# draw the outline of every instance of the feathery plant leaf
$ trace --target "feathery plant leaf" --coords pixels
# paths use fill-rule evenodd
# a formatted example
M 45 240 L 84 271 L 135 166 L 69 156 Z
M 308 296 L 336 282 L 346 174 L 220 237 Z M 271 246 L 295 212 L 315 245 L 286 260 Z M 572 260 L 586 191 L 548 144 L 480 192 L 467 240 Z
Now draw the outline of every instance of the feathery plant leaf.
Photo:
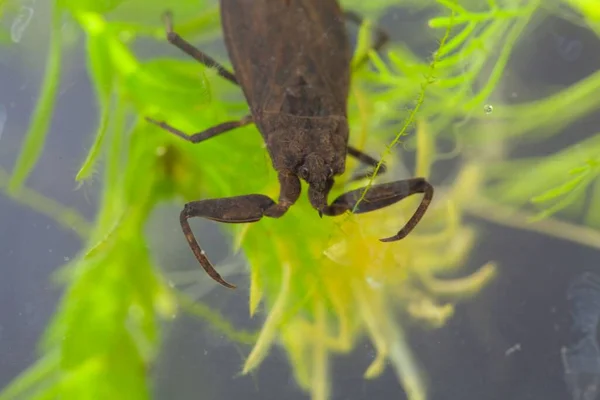
M 98 18 L 92 13 L 79 13 L 80 24 L 87 27 L 88 36 L 87 41 L 87 52 L 88 68 L 91 73 L 92 78 L 95 88 L 99 111 L 99 123 L 98 130 L 95 135 L 95 139 L 86 159 L 75 178 L 76 181 L 81 181 L 90 177 L 95 162 L 99 156 L 103 145 L 105 136 L 108 126 L 108 120 L 110 112 L 110 101 L 114 77 L 114 72 L 111 63 L 110 45 L 105 33 L 106 25 L 102 19 Z
M 581 203 L 588 193 L 588 188 L 598 181 L 600 174 L 600 135 L 596 134 L 589 138 L 548 156 L 529 159 L 509 161 L 490 166 L 488 171 L 491 182 L 488 189 L 490 197 L 514 206 L 522 206 L 529 204 L 543 209 L 532 220 L 540 220 L 563 210 L 567 211 L 570 206 L 575 206 L 575 210 L 581 210 Z M 600 199 L 592 197 L 588 204 L 593 204 Z
M 62 9 L 59 5 L 55 3 L 52 9 L 52 31 L 50 37 L 50 42 L 45 74 L 38 102 L 30 122 L 30 127 L 25 136 L 23 147 L 18 159 L 9 184 L 9 191 L 14 194 L 20 189 L 34 167 L 43 149 L 45 143 L 47 130 L 51 121 L 55 103 L 55 98 L 60 82 L 61 54 L 61 40 L 60 17 Z
M 596 198 L 600 196 L 598 135 L 574 147 L 537 160 L 507 161 L 501 155 L 486 166 L 476 162 L 517 135 L 529 138 L 552 125 L 559 126 L 599 108 L 594 94 L 600 80 L 595 74 L 551 97 L 513 106 L 497 105 L 492 115 L 479 115 L 499 84 L 515 45 L 543 2 L 539 1 L 406 1 L 407 11 L 426 8 L 436 13 L 424 28 L 439 34 L 438 50 L 426 61 L 401 44 L 391 44 L 381 57 L 368 51 L 370 20 L 359 29 L 357 57 L 367 52 L 374 67 L 355 70 L 349 106 L 352 142 L 387 153 L 401 138 L 416 151 L 415 175 L 429 177 L 440 155 L 436 150 L 439 140 L 456 137 L 470 146 L 458 175 L 476 173 L 466 191 L 460 178 L 441 191 L 417 230 L 399 243 L 382 243 L 378 239 L 395 230 L 416 206 L 417 198 L 373 213 L 321 220 L 304 197 L 281 220 L 266 219 L 252 225 L 225 226 L 250 263 L 250 314 L 265 319 L 258 334 L 238 330 L 219 313 L 170 290 L 148 250 L 144 227 L 157 204 L 175 199 L 179 202 L 249 193 L 277 194 L 277 181 L 255 126 L 246 126 L 195 147 L 143 121 L 145 115 L 164 118 L 185 132 L 198 131 L 248 112 L 238 90 L 195 62 L 156 58 L 142 62 L 129 47 L 132 40 L 143 37 L 164 40 L 164 29 L 157 20 L 165 5 L 161 2 L 59 0 L 54 10 L 67 10 L 86 34 L 87 65 L 94 84 L 100 114 L 93 144 L 76 179 L 85 179 L 104 153 L 102 204 L 92 227 L 51 201 L 40 207 L 40 197 L 25 189 L 17 193 L 39 156 L 51 114 L 60 72 L 60 42 L 55 23 L 45 85 L 24 149 L 12 175 L 10 196 L 48 214 L 54 214 L 62 225 L 77 226 L 84 242 L 80 255 L 59 272 L 68 287 L 44 340 L 41 359 L 0 393 L 1 400 L 32 394 L 33 398 L 150 398 L 147 370 L 160 347 L 159 318 L 172 318 L 178 305 L 204 320 L 234 341 L 254 345 L 242 369 L 245 374 L 257 369 L 277 342 L 287 351 L 296 381 L 316 400 L 328 399 L 331 385 L 329 360 L 332 354 L 349 353 L 364 335 L 372 341 L 378 355 L 365 370 L 365 379 L 380 377 L 389 362 L 411 400 L 427 399 L 426 373 L 408 343 L 404 329 L 406 319 L 419 320 L 424 328 L 438 328 L 454 315 L 454 305 L 477 294 L 497 273 L 492 261 L 467 277 L 439 278 L 460 272 L 477 240 L 474 228 L 462 220 L 470 205 L 464 194 L 475 197 L 492 192 L 500 201 L 521 206 L 531 203 L 545 208 L 543 218 L 579 203 L 590 186 Z M 194 16 L 177 22 L 177 32 L 187 37 L 214 38 L 218 27 L 216 6 L 181 0 L 182 10 L 193 10 Z M 398 2 L 347 0 L 342 5 L 375 16 Z M 511 131 L 493 138 L 480 134 L 480 120 L 509 122 Z M 333 195 L 374 181 L 348 182 L 354 165 L 349 160 L 348 171 L 336 183 Z M 596 201 L 585 216 L 590 224 L 600 221 L 600 201 Z M 390 176 L 399 178 L 400 158 L 389 157 Z M 594 10 L 577 3 L 588 22 L 594 19 Z M 8 177 L 0 172 L 0 187 L 8 186 Z M 131 114 L 138 116 L 130 129 L 126 123 Z M 156 19 L 155 26 L 144 21 L 146 15 Z

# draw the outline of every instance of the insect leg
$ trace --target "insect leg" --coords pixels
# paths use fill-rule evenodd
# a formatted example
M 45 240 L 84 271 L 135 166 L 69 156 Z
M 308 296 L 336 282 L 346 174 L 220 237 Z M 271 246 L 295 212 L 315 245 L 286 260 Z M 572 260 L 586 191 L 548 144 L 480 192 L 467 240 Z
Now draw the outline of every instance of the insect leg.
M 400 240 L 409 234 L 416 226 L 424 215 L 433 197 L 434 190 L 432 185 L 423 178 L 413 178 L 383 184 L 373 185 L 367 192 L 357 208 L 353 210 L 356 204 L 359 200 L 364 192 L 364 188 L 353 190 L 341 195 L 322 211 L 324 215 L 334 216 L 339 215 L 347 211 L 352 211 L 358 214 L 377 210 L 393 204 L 411 195 L 419 193 L 423 193 L 424 197 L 414 214 L 404 226 L 396 235 L 386 238 L 380 240 L 384 242 L 388 242 Z
M 163 14 L 163 20 L 165 24 L 167 40 L 172 44 L 199 62 L 210 68 L 215 68 L 220 76 L 237 85 L 238 83 L 235 75 L 209 56 L 195 47 L 180 36 L 173 29 L 173 19 L 171 11 L 168 11 Z
M 257 195 L 251 195 L 217 199 L 213 199 L 190 202 L 186 204 L 180 214 L 180 221 L 181 227 L 188 243 L 197 260 L 209 276 L 222 285 L 229 288 L 237 287 L 225 281 L 215 269 L 195 238 L 188 221 L 189 218 L 197 217 L 201 217 L 220 222 L 231 223 L 246 223 L 258 221 L 262 218 L 264 211 L 274 204 L 273 200 L 266 196 L 255 194 Z
M 388 33 L 382 28 L 378 26 L 375 26 L 376 38 L 372 48 L 374 51 L 378 51 L 388 42 L 390 38 Z M 363 22 L 364 18 L 358 14 L 352 11 L 344 11 L 344 16 L 350 21 L 360 26 Z M 365 54 L 355 65 L 354 68 L 360 68 L 368 59 L 368 55 Z
M 347 149 L 347 154 L 355 158 L 361 162 L 370 166 L 374 169 L 373 170 L 353 175 L 350 180 L 355 181 L 363 179 L 372 176 L 375 170 L 380 161 L 359 150 L 349 145 Z M 377 177 L 383 174 L 387 171 L 387 167 L 382 163 L 377 173 Z
M 235 288 L 235 286 L 225 281 L 215 269 L 196 240 L 189 224 L 188 219 L 195 217 L 200 217 L 223 223 L 250 223 L 259 221 L 263 217 L 279 218 L 296 202 L 300 194 L 301 187 L 299 179 L 295 176 L 279 174 L 279 179 L 281 190 L 278 204 L 267 196 L 259 194 L 253 194 L 224 198 L 203 200 L 186 203 L 180 214 L 180 223 L 189 246 L 200 264 L 210 277 L 222 285 L 229 288 Z
M 149 122 L 163 129 L 174 134 L 179 137 L 191 143 L 198 143 L 240 127 L 247 125 L 253 122 L 252 115 L 248 115 L 237 121 L 230 121 L 222 123 L 200 132 L 189 135 L 171 126 L 165 122 L 152 119 L 148 117 L 144 118 Z

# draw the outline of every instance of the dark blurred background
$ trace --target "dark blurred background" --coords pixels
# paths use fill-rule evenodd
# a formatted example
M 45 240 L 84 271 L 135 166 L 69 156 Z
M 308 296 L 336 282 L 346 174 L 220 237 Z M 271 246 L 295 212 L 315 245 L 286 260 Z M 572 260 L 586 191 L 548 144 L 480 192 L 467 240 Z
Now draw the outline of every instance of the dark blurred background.
M 600 260 L 598 251 L 528 232 L 514 230 L 472 219 L 478 230 L 478 244 L 466 268 L 473 270 L 493 258 L 500 266 L 499 278 L 474 300 L 458 306 L 456 315 L 444 328 L 433 332 L 410 328 L 411 342 L 429 377 L 432 400 L 525 399 L 568 400 L 560 354 L 569 322 L 565 291 L 570 280 L 583 271 L 598 268 Z M 0 194 L 0 388 L 35 360 L 36 345 L 60 298 L 60 290 L 50 282 L 51 273 L 77 253 L 81 244 L 76 234 L 61 228 L 53 221 Z M 249 350 L 230 343 L 206 327 L 205 323 L 182 313 L 174 321 L 165 324 L 166 341 L 156 369 L 156 399 L 304 399 L 308 396 L 296 388 L 285 354 L 276 348 L 252 377 L 236 377 Z M 80 45 L 70 50 L 52 125 L 42 157 L 27 183 L 31 187 L 93 218 L 101 183 L 95 178 L 76 191 L 74 177 L 90 146 L 97 119 L 94 98 Z M 596 37 L 586 30 L 554 17 L 538 20 L 515 49 L 501 93 L 516 94 L 518 100 L 539 97 L 578 81 L 600 67 L 600 46 Z M 38 40 L 48 32 L 47 4 L 29 1 L 34 14 L 17 42 L 0 49 L 0 112 L 7 111 L 0 137 L 0 167 L 11 171 L 37 98 L 43 73 L 46 46 Z M 333 359 L 333 400 L 404 399 L 405 396 L 390 366 L 380 378 L 368 382 L 361 377 L 375 354 L 367 340 L 350 355 Z M 177 217 L 181 204 L 173 203 L 160 208 L 148 227 L 154 254 L 162 264 L 184 269 L 196 268 L 195 261 L 181 237 Z M 426 24 L 426 16 L 392 11 L 379 22 L 397 40 L 403 41 L 424 57 L 436 49 L 435 39 L 410 33 Z M 204 297 L 209 304 L 217 304 L 243 326 L 259 326 L 247 318 L 247 291 L 213 290 Z M 569 126 L 570 133 L 541 146 L 518 148 L 519 156 L 554 150 L 598 131 L 599 114 Z M 207 244 L 216 261 L 228 257 L 227 242 L 211 223 L 197 221 L 194 228 L 210 232 Z M 163 43 L 155 43 L 153 52 L 164 54 L 168 51 Z M 206 285 L 216 286 L 199 272 L 198 277 Z

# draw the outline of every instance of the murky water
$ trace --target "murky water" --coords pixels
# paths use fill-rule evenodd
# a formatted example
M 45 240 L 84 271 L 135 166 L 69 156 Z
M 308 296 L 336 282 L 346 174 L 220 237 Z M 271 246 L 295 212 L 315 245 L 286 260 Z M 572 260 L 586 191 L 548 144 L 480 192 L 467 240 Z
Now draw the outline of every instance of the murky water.
M 435 331 L 407 322 L 407 340 L 426 374 L 431 400 L 511 399 L 586 400 L 597 399 L 600 371 L 596 326 L 600 312 L 596 270 L 600 264 L 600 249 L 468 216 L 476 230 L 477 244 L 465 263 L 468 273 L 493 259 L 499 267 L 497 278 L 475 298 L 460 303 L 448 323 Z M 4 387 L 36 358 L 36 346 L 62 294 L 50 278 L 60 265 L 75 258 L 82 245 L 76 234 L 3 193 L 0 198 L 0 387 Z M 220 331 L 208 328 L 206 322 L 180 311 L 164 324 L 164 345 L 152 372 L 154 396 L 158 399 L 305 399 L 308 395 L 298 388 L 286 352 L 276 345 L 255 374 L 238 377 L 251 346 L 231 343 Z M 588 29 L 557 18 L 539 16 L 516 47 L 508 65 L 503 86 L 478 109 L 481 114 L 492 117 L 502 112 L 503 104 L 547 96 L 600 70 L 600 40 Z M 84 51 L 80 42 L 69 54 L 55 113 L 43 154 L 26 185 L 92 218 L 98 206 L 102 182 L 93 179 L 78 190 L 74 177 L 91 145 L 93 130 L 97 120 L 97 106 L 84 62 L 71 54 Z M 253 331 L 260 328 L 264 315 L 248 318 L 248 274 L 244 263 L 230 253 L 228 240 L 212 222 L 193 222 L 194 230 L 202 233 L 203 243 L 226 277 L 232 277 L 240 288 L 234 293 L 215 286 L 199 269 L 181 233 L 178 218 L 181 200 L 157 209 L 146 228 L 153 253 L 172 285 L 225 314 L 237 327 Z M 0 51 L 24 57 L 0 57 L 0 167 L 8 171 L 12 169 L 34 110 L 46 56 L 47 37 L 25 34 L 37 24 L 47 24 L 49 9 L 41 3 L 23 2 L 5 25 L 13 41 Z M 336 356 L 331 360 L 332 399 L 346 400 L 407 398 L 391 365 L 377 379 L 365 380 L 363 374 L 376 355 L 372 343 L 364 339 L 350 355 Z M 391 10 L 379 21 L 395 40 L 406 43 L 418 56 L 427 57 L 436 47 L 436 38 L 414 35 L 415 27 L 426 24 L 428 15 Z M 525 141 L 513 150 L 511 156 L 549 154 L 599 132 L 600 115 L 597 110 L 565 128 L 569 133 L 534 146 Z M 140 52 L 184 58 L 161 43 L 142 44 Z M 440 183 L 453 180 L 454 165 L 444 164 L 435 173 Z M 495 127 L 482 124 L 481 135 L 493 135 Z M 213 51 L 225 58 L 218 40 Z M 579 223 L 582 217 L 576 213 L 568 218 Z

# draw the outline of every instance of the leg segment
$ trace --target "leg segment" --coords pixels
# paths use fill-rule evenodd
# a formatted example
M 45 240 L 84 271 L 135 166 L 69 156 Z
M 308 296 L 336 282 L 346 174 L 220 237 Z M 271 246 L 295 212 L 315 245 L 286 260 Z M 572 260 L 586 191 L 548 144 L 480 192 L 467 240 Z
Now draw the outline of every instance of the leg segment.
M 163 129 L 174 134 L 179 137 L 187 141 L 195 144 L 230 131 L 236 128 L 251 124 L 253 120 L 251 115 L 247 115 L 238 121 L 231 121 L 225 122 L 200 132 L 189 135 L 171 126 L 165 122 L 156 120 L 146 117 L 147 121 L 158 126 Z
M 379 163 L 379 161 L 365 153 L 349 145 L 347 149 L 347 154 L 355 158 L 359 161 L 367 165 L 372 166 L 373 170 L 358 174 L 351 177 L 350 181 L 355 181 L 363 179 L 371 176 L 375 171 L 375 169 Z M 377 173 L 377 177 L 383 174 L 387 171 L 387 167 L 382 163 Z
M 360 203 L 358 202 L 362 195 L 364 188 L 353 190 L 341 195 L 323 210 L 323 214 L 331 216 L 339 215 L 347 211 L 351 211 L 358 214 L 377 210 L 393 204 L 411 195 L 423 192 L 424 196 L 419 206 L 413 215 L 405 225 L 396 235 L 386 238 L 380 240 L 384 242 L 390 242 L 399 240 L 405 237 L 413 230 L 424 215 L 432 199 L 434 191 L 433 187 L 423 178 L 413 178 L 410 179 L 375 185 L 370 188 Z
M 256 194 L 252 195 L 218 199 L 214 199 L 191 202 L 186 204 L 180 214 L 180 223 L 187 241 L 192 251 L 200 264 L 209 276 L 222 285 L 233 290 L 236 286 L 225 281 L 215 269 L 196 240 L 189 224 L 188 219 L 194 217 L 202 217 L 220 222 L 233 223 L 243 223 L 254 222 L 260 220 L 267 209 L 276 204 L 273 200 L 266 196 Z
M 169 42 L 209 68 L 215 68 L 220 76 L 237 85 L 238 83 L 234 75 L 212 58 L 196 48 L 173 31 L 172 14 L 168 11 L 164 13 L 163 18 L 165 25 L 167 39 Z M 252 123 L 252 116 L 248 115 L 238 121 L 230 121 L 220 124 L 201 132 L 189 135 L 169 125 L 163 121 L 159 121 L 146 117 L 147 121 L 156 125 L 192 143 L 198 143 L 236 128 Z
M 186 204 L 180 214 L 180 223 L 189 246 L 200 264 L 210 277 L 228 289 L 237 287 L 225 281 L 215 269 L 196 239 L 187 220 L 194 217 L 201 217 L 222 223 L 249 223 L 259 221 L 263 216 L 278 218 L 286 213 L 289 207 L 296 202 L 300 194 L 300 180 L 294 176 L 280 175 L 281 192 L 279 198 L 279 203 L 275 203 L 271 198 L 260 194 L 254 194 L 225 198 L 204 200 L 191 202 Z
M 173 18 L 171 12 L 168 11 L 163 14 L 163 20 L 165 24 L 167 40 L 172 44 L 199 62 L 210 68 L 215 68 L 220 76 L 237 85 L 238 83 L 234 74 L 229 71 L 211 57 L 199 50 L 176 33 L 173 29 Z
M 379 27 L 375 25 L 376 38 L 374 43 L 372 47 L 374 51 L 378 51 L 390 40 L 389 35 L 386 31 Z M 352 11 L 345 11 L 344 16 L 350 21 L 360 26 L 364 20 L 360 15 Z M 355 65 L 355 68 L 360 68 L 368 59 L 368 55 L 365 54 Z

